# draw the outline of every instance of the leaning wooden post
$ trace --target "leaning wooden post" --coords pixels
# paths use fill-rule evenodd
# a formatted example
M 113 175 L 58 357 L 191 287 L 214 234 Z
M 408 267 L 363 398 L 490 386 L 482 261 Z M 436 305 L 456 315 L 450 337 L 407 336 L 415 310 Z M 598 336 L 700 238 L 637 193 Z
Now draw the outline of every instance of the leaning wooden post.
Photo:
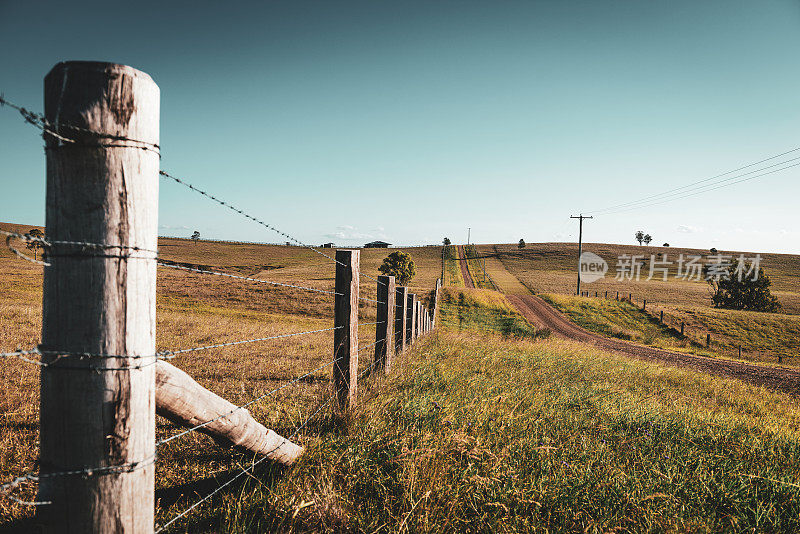
M 358 310 L 359 288 L 359 270 L 360 250 L 337 250 L 335 257 L 336 261 L 334 312 L 334 351 L 333 384 L 337 398 L 337 407 L 340 412 L 346 411 L 355 401 L 357 397 L 358 355 Z
M 123 65 L 91 62 L 67 62 L 56 65 L 44 79 L 45 115 L 55 131 L 73 143 L 45 134 L 47 167 L 46 234 L 51 241 L 79 241 L 109 245 L 101 248 L 55 244 L 48 250 L 43 285 L 42 357 L 44 364 L 40 381 L 40 481 L 37 500 L 50 503 L 36 508 L 44 532 L 152 533 L 154 528 L 156 264 L 159 172 L 159 88 L 147 74 Z M 47 475 L 67 471 L 79 471 L 72 475 Z M 69 353 L 87 353 L 93 356 L 73 357 Z M 64 128 L 59 124 L 73 125 L 83 129 Z
M 414 339 L 413 335 L 414 331 L 414 325 L 416 302 L 416 295 L 408 292 L 407 299 L 407 308 L 406 312 L 407 316 L 406 335 L 406 345 L 408 346 L 413 345 Z
M 405 350 L 406 346 L 407 315 L 406 311 L 408 294 L 408 288 L 403 286 L 396 288 L 396 297 L 395 302 L 396 306 L 395 319 L 395 329 L 396 355 Z
M 375 354 L 375 364 L 376 368 L 381 369 L 388 373 L 391 366 L 394 350 L 394 330 L 395 298 L 396 292 L 394 276 L 378 276 L 377 289 L 377 298 L 378 302 L 377 309 L 376 341 Z
M 434 292 L 433 317 L 432 316 L 433 327 L 435 327 L 436 321 L 438 317 L 439 303 L 441 286 L 442 286 L 442 278 L 437 279 Z

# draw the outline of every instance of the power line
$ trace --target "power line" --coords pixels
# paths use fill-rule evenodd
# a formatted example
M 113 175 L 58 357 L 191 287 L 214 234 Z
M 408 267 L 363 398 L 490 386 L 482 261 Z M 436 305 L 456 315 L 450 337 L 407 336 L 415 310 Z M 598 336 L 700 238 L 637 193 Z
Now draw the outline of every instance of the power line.
M 739 171 L 750 168 L 795 152 L 800 151 L 800 146 L 773 156 L 739 167 L 735 169 L 684 185 L 658 194 L 646 196 L 626 203 L 617 204 L 600 209 L 591 211 L 590 213 L 597 214 L 614 211 L 618 209 L 649 201 L 661 200 L 664 197 L 679 195 L 694 190 L 700 189 L 733 180 L 739 177 L 754 173 L 800 159 L 800 157 L 793 158 L 768 166 L 712 183 L 708 183 L 724 176 L 736 173 Z

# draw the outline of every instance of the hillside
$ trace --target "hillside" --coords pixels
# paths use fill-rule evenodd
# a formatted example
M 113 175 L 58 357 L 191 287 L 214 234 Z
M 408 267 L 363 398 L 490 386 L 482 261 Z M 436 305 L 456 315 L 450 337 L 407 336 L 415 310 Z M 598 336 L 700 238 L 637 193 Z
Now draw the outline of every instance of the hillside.
M 301 462 L 290 468 L 260 466 L 172 525 L 168 532 L 471 531 L 792 531 L 800 528 L 800 422 L 794 398 L 734 380 L 627 358 L 581 343 L 561 340 L 528 323 L 504 295 L 528 292 L 522 282 L 561 299 L 564 310 L 586 303 L 599 308 L 600 299 L 558 296 L 558 284 L 569 287 L 568 245 L 554 244 L 551 262 L 544 244 L 527 257 L 502 244 L 485 259 L 488 277 L 501 291 L 466 289 L 454 246 L 447 256 L 439 329 L 397 360 L 396 369 L 383 380 L 364 380 L 357 409 L 344 421 L 325 411 L 296 438 L 307 450 Z M 157 296 L 157 348 L 174 349 L 330 327 L 332 302 L 329 295 L 160 267 Z M 206 387 L 237 404 L 264 397 L 247 408 L 258 420 L 282 433 L 324 406 L 331 371 L 322 367 L 332 354 L 332 338 L 328 332 L 178 355 L 172 362 Z M 164 239 L 159 244 L 161 257 L 181 264 L 324 289 L 334 287 L 331 261 L 302 247 Z M 157 521 L 162 524 L 240 472 L 253 457 L 222 447 L 207 436 L 191 433 L 160 448 L 157 466 Z M 5 394 L 0 399 L 0 484 L 37 467 L 39 367 L 7 358 L 0 369 Z M 36 346 L 41 326 L 41 267 L 19 260 L 4 248 L 0 250 L 1 350 Z M 417 264 L 418 275 L 410 285 L 424 297 L 442 271 L 440 247 L 405 248 Z M 26 531 L 34 510 L 0 496 L 0 531 Z M 375 337 L 373 305 L 363 302 L 359 335 L 366 343 Z M 362 250 L 362 272 L 373 277 L 387 249 Z M 466 274 L 477 280 L 487 246 L 478 246 L 475 255 L 465 252 Z M 620 321 L 613 312 L 585 313 L 589 325 Z M 792 294 L 791 257 L 784 260 L 781 291 Z M 159 417 L 157 438 L 176 436 L 181 429 Z M 628 304 L 627 329 L 640 332 L 638 309 Z M 676 310 L 715 312 L 705 304 L 668 304 Z M 33 500 L 36 486 L 30 483 L 15 490 L 16 497 Z M 362 276 L 364 295 L 374 295 L 375 282 Z M 304 372 L 309 375 L 287 390 L 276 389 Z M 358 370 L 371 364 L 368 352 Z

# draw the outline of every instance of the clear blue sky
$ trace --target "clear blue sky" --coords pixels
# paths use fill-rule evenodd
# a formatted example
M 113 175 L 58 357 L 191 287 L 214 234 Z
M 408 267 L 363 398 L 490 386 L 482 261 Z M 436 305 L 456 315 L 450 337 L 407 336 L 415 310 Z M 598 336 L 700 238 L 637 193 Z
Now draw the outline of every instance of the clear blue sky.
M 23 2 L 0 1 L 0 89 L 8 99 L 35 110 L 42 110 L 42 78 L 55 63 L 65 60 L 100 60 L 127 64 L 151 74 L 162 90 L 162 168 L 218 195 L 309 243 L 358 244 L 377 238 L 400 244 L 465 240 L 468 226 L 476 242 L 574 240 L 578 224 L 566 217 L 662 192 L 800 146 L 800 3 L 795 0 L 644 1 L 320 2 Z M 637 228 L 651 233 L 657 243 L 742 250 L 800 252 L 800 232 L 797 227 L 800 167 L 683 200 L 595 218 L 586 223 L 585 240 L 630 243 Z M 0 222 L 44 223 L 44 154 L 38 133 L 8 108 L 0 109 Z M 280 237 L 172 183 L 161 181 L 160 233 L 187 236 L 196 228 L 206 237 L 276 242 Z

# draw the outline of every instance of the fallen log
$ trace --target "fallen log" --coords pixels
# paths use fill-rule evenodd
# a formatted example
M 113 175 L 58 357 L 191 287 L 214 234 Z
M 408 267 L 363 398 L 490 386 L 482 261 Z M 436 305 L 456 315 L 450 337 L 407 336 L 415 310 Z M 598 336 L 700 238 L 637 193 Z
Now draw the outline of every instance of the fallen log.
M 201 386 L 185 372 L 164 361 L 157 361 L 156 366 L 156 413 L 179 425 L 190 428 L 207 423 L 196 431 L 210 436 L 220 443 L 229 443 L 234 446 L 263 455 L 284 465 L 291 465 L 302 453 L 304 449 L 279 435 L 255 420 L 245 408 L 240 408 Z

